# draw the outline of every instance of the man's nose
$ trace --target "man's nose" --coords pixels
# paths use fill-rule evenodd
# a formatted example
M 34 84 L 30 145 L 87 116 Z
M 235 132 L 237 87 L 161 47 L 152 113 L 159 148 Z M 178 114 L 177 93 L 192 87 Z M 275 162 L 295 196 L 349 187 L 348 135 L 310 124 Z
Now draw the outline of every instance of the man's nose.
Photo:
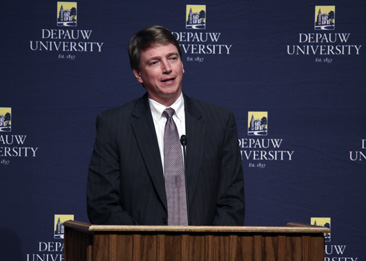
M 172 71 L 170 63 L 166 60 L 165 60 L 161 62 L 162 66 L 162 69 L 163 73 L 170 73 Z

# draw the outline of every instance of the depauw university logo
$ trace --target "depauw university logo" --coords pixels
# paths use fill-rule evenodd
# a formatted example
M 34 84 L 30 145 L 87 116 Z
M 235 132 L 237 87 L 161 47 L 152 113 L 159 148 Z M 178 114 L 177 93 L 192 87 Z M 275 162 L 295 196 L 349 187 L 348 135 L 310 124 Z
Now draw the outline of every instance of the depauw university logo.
M 254 111 L 249 111 L 248 114 L 248 135 L 251 136 L 267 136 L 268 132 L 268 112 L 262 111 L 252 112 Z
M 330 229 L 331 229 L 331 218 L 329 217 L 312 217 L 311 220 L 311 225 L 317 226 L 321 226 L 326 227 Z M 324 233 L 325 242 L 331 242 L 331 233 Z
M 58 26 L 71 27 L 76 27 L 77 25 L 77 2 L 57 2 L 57 24 Z
M 0 132 L 11 132 L 11 128 L 12 124 L 11 120 L 12 116 L 12 108 L 10 107 L 0 107 Z
M 70 220 L 74 220 L 74 215 L 67 215 L 59 214 L 55 214 L 54 217 L 54 239 L 64 239 L 64 227 L 63 223 L 66 221 Z
M 186 5 L 186 29 L 206 29 L 206 5 Z
M 317 30 L 334 30 L 335 28 L 335 6 L 315 6 L 315 20 L 314 29 Z

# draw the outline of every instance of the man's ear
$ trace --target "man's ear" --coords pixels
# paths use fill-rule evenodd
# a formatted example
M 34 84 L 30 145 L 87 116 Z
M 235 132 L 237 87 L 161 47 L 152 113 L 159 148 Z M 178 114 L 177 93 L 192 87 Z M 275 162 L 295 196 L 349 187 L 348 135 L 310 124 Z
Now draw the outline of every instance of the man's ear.
M 133 69 L 133 73 L 136 78 L 137 79 L 139 83 L 143 84 L 143 80 L 141 76 L 140 72 L 139 72 L 135 69 Z

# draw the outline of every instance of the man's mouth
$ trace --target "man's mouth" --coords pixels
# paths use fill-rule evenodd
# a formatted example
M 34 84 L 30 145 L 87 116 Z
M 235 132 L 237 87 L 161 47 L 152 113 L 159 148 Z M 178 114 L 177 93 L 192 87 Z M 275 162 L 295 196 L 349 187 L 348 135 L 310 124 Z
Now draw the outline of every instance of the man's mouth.
M 171 82 L 175 80 L 175 78 L 166 78 L 168 79 L 163 79 L 162 82 L 167 83 Z

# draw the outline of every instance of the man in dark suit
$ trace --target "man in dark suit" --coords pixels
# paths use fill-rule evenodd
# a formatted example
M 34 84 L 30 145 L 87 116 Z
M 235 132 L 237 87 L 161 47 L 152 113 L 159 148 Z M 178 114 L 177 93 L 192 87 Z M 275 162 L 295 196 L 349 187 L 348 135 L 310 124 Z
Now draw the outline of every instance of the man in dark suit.
M 152 26 L 139 32 L 131 39 L 129 47 L 130 61 L 134 76 L 143 85 L 147 92 L 144 96 L 120 107 L 103 112 L 97 117 L 97 133 L 89 168 L 87 195 L 87 208 L 90 221 L 95 224 L 154 225 L 168 225 L 168 205 L 169 197 L 167 193 L 164 159 L 168 157 L 164 152 L 164 126 L 168 120 L 161 115 L 166 108 L 174 109 L 173 119 L 179 135 L 187 138 L 183 148 L 185 172 L 185 207 L 184 214 L 187 218 L 186 225 L 244 225 L 244 185 L 241 160 L 239 150 L 236 126 L 233 114 L 228 110 L 190 98 L 182 93 L 182 80 L 184 72 L 179 44 L 169 30 L 160 26 Z

